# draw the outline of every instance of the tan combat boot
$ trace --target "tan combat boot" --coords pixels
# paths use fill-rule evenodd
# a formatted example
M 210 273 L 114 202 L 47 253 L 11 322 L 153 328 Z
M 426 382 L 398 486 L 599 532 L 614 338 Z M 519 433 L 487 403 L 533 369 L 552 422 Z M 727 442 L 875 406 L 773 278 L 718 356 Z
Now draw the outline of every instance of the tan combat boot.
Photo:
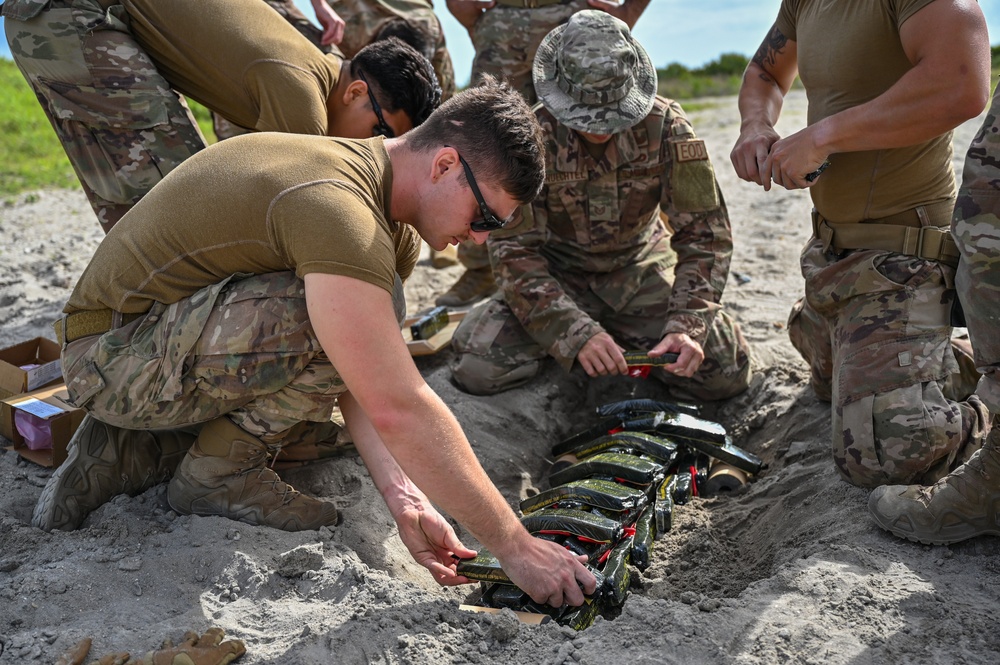
M 982 448 L 974 453 L 967 462 L 930 487 L 896 485 L 877 487 L 869 497 L 869 510 L 878 525 L 899 537 L 931 545 L 951 544 L 980 535 L 1000 535 L 1000 421 L 1000 417 L 994 416 L 992 427 Z
M 459 307 L 472 304 L 493 294 L 498 288 L 491 267 L 466 270 L 449 290 L 436 298 L 435 304 L 440 306 Z
M 458 265 L 459 261 L 457 254 L 457 248 L 453 245 L 448 245 L 441 251 L 430 248 L 430 255 L 431 265 L 436 269 L 441 269 L 453 266 Z
M 32 525 L 46 531 L 55 529 L 72 530 L 78 528 L 88 514 L 119 494 L 138 495 L 158 483 L 168 480 L 195 440 L 195 435 L 182 431 L 156 431 L 130 430 L 113 427 L 87 415 L 69 443 L 67 459 L 52 475 L 43 490 L 32 516 Z
M 181 514 L 216 515 L 256 525 L 264 525 L 287 531 L 310 530 L 339 523 L 339 515 L 333 504 L 303 495 L 278 477 L 267 465 L 269 455 L 265 445 L 223 416 L 205 425 L 196 442 L 182 462 L 168 488 L 167 499 L 172 508 Z

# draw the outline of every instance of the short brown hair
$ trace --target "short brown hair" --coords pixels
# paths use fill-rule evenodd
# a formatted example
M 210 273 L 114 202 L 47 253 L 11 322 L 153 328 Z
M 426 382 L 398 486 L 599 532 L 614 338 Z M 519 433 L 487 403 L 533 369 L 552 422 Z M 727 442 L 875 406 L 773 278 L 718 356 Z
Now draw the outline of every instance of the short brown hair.
M 523 204 L 534 200 L 544 183 L 544 160 L 540 126 L 530 108 L 520 95 L 508 85 L 485 75 L 481 84 L 457 94 L 435 110 L 425 122 L 402 137 L 410 149 L 416 151 L 435 149 L 448 145 L 455 148 L 469 164 L 479 183 L 497 184 L 509 195 Z

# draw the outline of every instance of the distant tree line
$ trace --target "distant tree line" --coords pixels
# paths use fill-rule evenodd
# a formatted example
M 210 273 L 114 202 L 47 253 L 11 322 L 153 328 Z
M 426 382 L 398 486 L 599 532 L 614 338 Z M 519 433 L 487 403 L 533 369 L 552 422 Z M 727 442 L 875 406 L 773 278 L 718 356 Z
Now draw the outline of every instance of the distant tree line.
M 738 92 L 743 73 L 749 61 L 746 56 L 736 53 L 726 53 L 700 67 L 691 69 L 680 63 L 670 63 L 666 67 L 657 69 L 659 94 L 668 98 L 679 99 L 725 95 L 733 95 Z
M 665 68 L 656 70 L 660 78 L 677 79 L 694 76 L 742 76 L 750 60 L 744 55 L 737 53 L 725 53 L 701 67 L 690 69 L 684 65 L 676 62 L 668 64 Z

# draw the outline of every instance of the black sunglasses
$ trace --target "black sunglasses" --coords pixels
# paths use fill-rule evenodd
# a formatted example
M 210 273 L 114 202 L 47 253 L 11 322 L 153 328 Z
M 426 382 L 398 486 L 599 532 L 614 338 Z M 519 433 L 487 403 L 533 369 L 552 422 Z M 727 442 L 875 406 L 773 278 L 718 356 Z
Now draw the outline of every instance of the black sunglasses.
M 367 92 L 371 102 L 373 109 L 379 123 L 373 129 L 374 134 L 383 136 L 387 138 L 395 138 L 394 130 L 387 124 L 382 114 L 381 108 L 377 101 L 367 80 L 362 70 L 359 68 L 357 72 L 360 79 L 366 84 Z
M 489 208 L 484 199 L 478 186 L 474 176 L 467 162 L 459 155 L 460 162 L 463 166 L 467 181 L 478 203 L 482 215 L 482 219 L 472 221 L 470 225 L 471 230 L 477 232 L 487 232 L 497 230 L 503 227 L 510 220 L 501 219 Z

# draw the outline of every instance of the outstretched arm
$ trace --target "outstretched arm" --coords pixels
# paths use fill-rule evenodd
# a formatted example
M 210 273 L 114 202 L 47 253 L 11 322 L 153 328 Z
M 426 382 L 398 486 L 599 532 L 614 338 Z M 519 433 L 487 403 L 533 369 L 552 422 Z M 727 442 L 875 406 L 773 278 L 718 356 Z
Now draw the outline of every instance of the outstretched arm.
M 400 537 L 415 561 L 428 569 L 437 582 L 442 585 L 454 585 L 470 582 L 467 578 L 457 575 L 455 557 L 464 558 L 475 556 L 476 552 L 464 546 L 460 541 L 451 526 L 431 504 L 428 498 L 406 475 L 389 452 L 365 414 L 349 392 L 339 396 L 338 403 L 353 441 L 366 465 L 375 485 L 383 497 L 399 529 Z
M 927 141 L 948 131 L 982 111 L 988 101 L 990 89 L 990 48 L 985 20 L 976 0 L 936 0 L 918 11 L 901 25 L 900 34 L 902 46 L 913 67 L 885 92 L 871 101 L 827 117 L 792 135 L 775 143 L 764 166 L 765 176 L 771 172 L 777 183 L 788 188 L 806 187 L 804 175 L 816 169 L 830 154 L 902 147 Z
M 512 580 L 536 601 L 558 606 L 583 604 L 583 592 L 592 593 L 597 583 L 580 559 L 554 543 L 533 537 L 526 531 L 484 471 L 456 419 L 420 375 L 406 349 L 395 318 L 389 293 L 380 287 L 345 276 L 311 273 L 305 276 L 306 298 L 310 319 L 321 344 L 351 393 L 350 399 L 355 401 L 399 468 L 428 498 L 465 526 L 499 561 Z M 376 473 L 382 474 L 388 465 L 376 462 Z

